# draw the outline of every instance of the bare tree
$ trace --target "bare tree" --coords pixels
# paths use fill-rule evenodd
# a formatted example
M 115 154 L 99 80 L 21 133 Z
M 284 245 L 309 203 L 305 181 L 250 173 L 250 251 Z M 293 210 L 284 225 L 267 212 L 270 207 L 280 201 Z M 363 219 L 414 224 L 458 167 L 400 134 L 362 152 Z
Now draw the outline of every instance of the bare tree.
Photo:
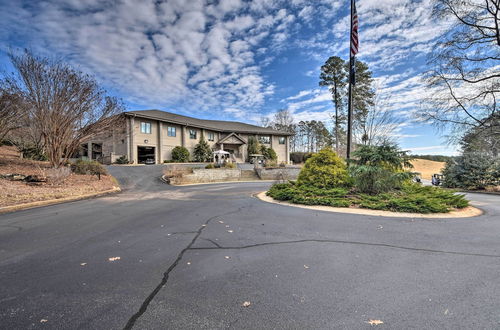
M 2 86 L 0 89 L 0 142 L 12 131 L 22 126 L 22 122 L 21 118 L 24 114 L 23 107 L 23 102 L 22 98 L 18 95 L 7 89 Z
M 403 119 L 401 117 L 395 116 L 393 111 L 388 108 L 386 100 L 382 100 L 380 96 L 376 96 L 373 104 L 368 108 L 368 112 L 360 119 L 355 131 L 355 139 L 365 145 L 379 145 L 385 142 L 390 142 L 394 143 L 395 138 L 394 134 L 398 129 L 402 123 Z
M 110 130 L 123 116 L 116 116 L 123 111 L 123 107 L 117 99 L 105 95 L 105 91 L 100 88 L 93 77 L 78 71 L 59 61 L 52 61 L 46 58 L 39 58 L 26 51 L 20 55 L 10 54 L 10 59 L 16 71 L 15 75 L 5 78 L 9 88 L 22 98 L 27 105 L 27 117 L 30 128 L 39 133 L 43 142 L 45 154 L 53 167 L 61 167 L 78 149 L 83 142 L 93 136 Z
M 428 61 L 434 68 L 427 73 L 427 82 L 432 94 L 428 100 L 425 111 L 418 113 L 420 117 L 435 124 L 441 128 L 451 128 L 451 140 L 459 139 L 466 131 L 479 128 L 497 135 L 500 128 L 497 121 L 488 120 L 498 113 L 497 102 L 500 92 L 500 0 L 436 0 L 434 14 L 436 18 L 451 21 L 451 28 L 441 37 Z
M 282 130 L 289 132 L 291 132 L 290 129 L 294 122 L 294 120 L 293 116 L 289 110 L 285 109 L 282 109 L 275 113 L 272 123 L 272 125 L 275 129 Z
M 264 116 L 261 116 L 260 119 L 260 126 L 265 127 L 269 127 L 269 126 L 271 122 L 271 121 L 268 117 Z

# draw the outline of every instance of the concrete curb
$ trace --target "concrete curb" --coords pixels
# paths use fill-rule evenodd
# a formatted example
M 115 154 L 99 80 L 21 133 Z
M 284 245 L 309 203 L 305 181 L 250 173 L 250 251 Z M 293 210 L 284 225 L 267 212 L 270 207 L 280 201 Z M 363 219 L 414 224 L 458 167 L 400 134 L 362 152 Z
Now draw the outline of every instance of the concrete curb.
M 115 187 L 112 189 L 100 192 L 82 195 L 78 196 L 74 196 L 58 199 L 45 200 L 26 203 L 9 206 L 4 207 L 0 207 L 0 214 L 8 213 L 23 210 L 52 205 L 81 200 L 93 198 L 120 192 L 122 190 L 118 187 Z
M 266 195 L 266 191 L 253 195 L 257 198 L 265 202 L 287 206 L 302 208 L 318 211 L 322 211 L 339 213 L 352 214 L 387 217 L 404 218 L 466 218 L 479 216 L 483 214 L 483 211 L 475 207 L 469 206 L 461 210 L 453 211 L 446 213 L 423 214 L 419 213 L 408 213 L 366 209 L 334 207 L 326 206 L 314 206 L 294 204 L 287 202 L 274 200 L 273 198 Z

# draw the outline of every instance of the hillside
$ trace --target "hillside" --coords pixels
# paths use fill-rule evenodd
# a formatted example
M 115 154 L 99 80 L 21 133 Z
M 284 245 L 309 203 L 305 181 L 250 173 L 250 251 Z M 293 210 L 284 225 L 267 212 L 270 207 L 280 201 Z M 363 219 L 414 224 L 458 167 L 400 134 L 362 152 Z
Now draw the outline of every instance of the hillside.
M 439 173 L 441 172 L 445 164 L 445 162 L 440 162 L 422 159 L 415 159 L 410 162 L 412 163 L 414 167 L 412 171 L 420 173 L 422 178 L 425 179 L 430 180 L 432 175 L 432 174 Z

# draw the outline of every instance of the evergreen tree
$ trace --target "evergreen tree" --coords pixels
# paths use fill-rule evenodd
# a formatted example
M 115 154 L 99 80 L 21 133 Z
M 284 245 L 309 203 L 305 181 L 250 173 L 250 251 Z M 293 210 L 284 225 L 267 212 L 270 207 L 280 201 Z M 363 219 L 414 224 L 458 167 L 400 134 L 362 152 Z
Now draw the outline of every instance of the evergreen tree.
M 212 151 L 210 147 L 206 141 L 205 140 L 203 136 L 202 136 L 198 144 L 195 146 L 193 154 L 194 160 L 198 162 L 206 162 L 211 160 L 212 158 Z

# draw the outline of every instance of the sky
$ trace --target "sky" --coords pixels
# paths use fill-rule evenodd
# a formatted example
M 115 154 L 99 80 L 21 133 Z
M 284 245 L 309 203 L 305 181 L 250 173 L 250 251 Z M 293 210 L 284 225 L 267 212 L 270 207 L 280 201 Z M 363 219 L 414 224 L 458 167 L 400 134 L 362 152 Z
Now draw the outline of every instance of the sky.
M 109 1 L 103 0 L 54 0 L 48 1 L 0 0 L 0 69 L 8 72 L 12 70 L 7 57 L 9 50 L 29 49 L 39 55 L 63 59 L 84 72 L 92 74 L 109 93 L 123 99 L 128 110 L 159 109 L 206 119 L 234 120 L 258 124 L 262 116 L 269 116 L 281 109 L 289 109 L 297 122 L 301 120 L 323 120 L 331 126 L 332 101 L 328 88 L 318 86 L 321 65 L 332 55 L 347 59 L 349 52 L 349 0 L 343 0 L 132 0 Z M 419 111 L 426 88 L 421 78 L 426 69 L 426 57 L 445 28 L 443 22 L 436 22 L 431 16 L 432 0 L 357 0 L 360 44 L 358 58 L 368 64 L 373 73 L 379 102 L 403 119 L 403 125 L 393 133 L 402 148 L 416 154 L 434 154 L 453 155 L 457 153 L 456 147 L 447 145 L 445 138 L 430 125 L 415 120 L 414 113 Z

